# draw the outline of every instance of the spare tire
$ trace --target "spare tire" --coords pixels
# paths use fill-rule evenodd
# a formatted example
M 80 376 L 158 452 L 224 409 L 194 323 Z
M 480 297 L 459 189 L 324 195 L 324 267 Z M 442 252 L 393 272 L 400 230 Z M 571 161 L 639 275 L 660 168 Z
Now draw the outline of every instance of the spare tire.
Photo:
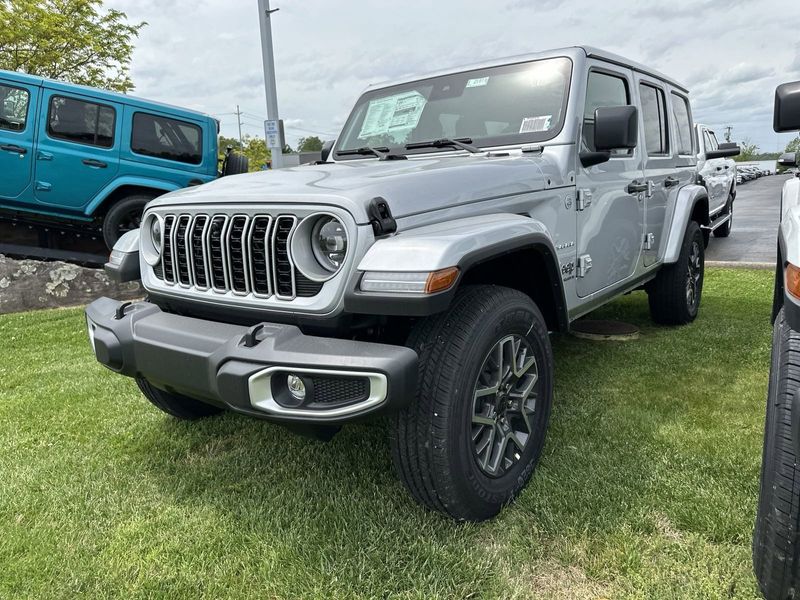
M 245 156 L 239 153 L 234 152 L 230 152 L 226 157 L 223 165 L 222 176 L 235 175 L 249 172 L 249 159 Z

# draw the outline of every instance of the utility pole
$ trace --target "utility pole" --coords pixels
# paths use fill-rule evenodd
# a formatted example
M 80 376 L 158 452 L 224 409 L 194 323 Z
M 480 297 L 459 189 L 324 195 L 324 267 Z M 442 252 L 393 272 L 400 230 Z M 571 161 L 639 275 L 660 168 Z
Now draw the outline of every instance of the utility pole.
M 240 150 L 243 151 L 243 142 L 242 129 L 241 112 L 238 104 L 236 107 L 236 113 L 238 124 L 239 140 L 240 146 Z
M 271 15 L 279 9 L 270 10 L 270 0 L 258 0 L 259 18 L 262 43 L 262 54 L 266 97 L 267 117 L 270 120 L 278 121 L 279 119 L 272 36 Z M 283 167 L 283 154 L 280 144 L 275 148 L 271 148 L 272 168 L 276 169 Z M 265 128 L 265 140 L 269 138 Z
M 726 142 L 731 142 L 731 138 L 732 126 L 726 126 L 725 129 L 725 138 Z

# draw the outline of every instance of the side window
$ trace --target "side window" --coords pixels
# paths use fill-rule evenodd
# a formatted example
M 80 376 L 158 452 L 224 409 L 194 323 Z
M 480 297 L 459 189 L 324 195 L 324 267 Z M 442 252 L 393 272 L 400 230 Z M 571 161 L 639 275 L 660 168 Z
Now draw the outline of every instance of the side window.
M 597 71 L 590 71 L 587 83 L 587 91 L 583 121 L 582 135 L 584 144 L 589 151 L 595 151 L 594 144 L 594 117 L 596 109 L 602 107 L 621 106 L 630 104 L 630 97 L 627 82 L 623 77 Z M 633 150 L 618 150 L 611 154 L 616 155 L 623 155 L 630 154 Z
M 136 113 L 133 118 L 131 149 L 136 154 L 155 157 L 173 161 L 196 165 L 202 163 L 202 131 L 200 127 L 186 122 L 145 113 Z
M 711 143 L 711 149 L 714 150 L 718 150 L 719 148 L 719 144 L 715 134 L 713 131 L 708 131 L 708 135 Z
M 24 89 L 4 85 L 0 85 L 0 130 L 6 130 L 16 132 L 21 132 L 25 130 L 30 99 L 30 95 L 28 91 Z
M 703 133 L 704 141 L 704 146 L 706 151 L 712 151 L 713 149 L 713 145 L 706 129 Z
M 683 155 L 688 155 L 693 154 L 692 129 L 689 114 L 689 106 L 688 101 L 685 97 L 672 93 L 673 114 L 676 124 L 676 130 L 677 140 L 676 138 L 677 153 Z
M 668 139 L 666 113 L 666 104 L 664 91 L 651 85 L 641 83 L 640 90 L 644 128 L 645 147 L 648 155 L 668 155 Z
M 113 147 L 116 112 L 112 107 L 67 97 L 53 96 L 50 101 L 48 119 L 48 133 L 52 138 L 59 139 L 81 144 L 107 148 Z

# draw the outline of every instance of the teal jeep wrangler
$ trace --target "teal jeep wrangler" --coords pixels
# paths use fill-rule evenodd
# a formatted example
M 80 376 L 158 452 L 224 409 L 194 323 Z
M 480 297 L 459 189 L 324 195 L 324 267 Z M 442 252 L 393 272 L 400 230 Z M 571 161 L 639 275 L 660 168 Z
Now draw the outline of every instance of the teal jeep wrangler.
M 218 122 L 209 115 L 91 88 L 0 70 L 0 215 L 20 220 L 69 222 L 100 232 L 110 249 L 123 232 L 138 227 L 144 207 L 152 199 L 170 191 L 211 181 L 220 175 L 247 172 L 247 161 L 243 156 L 229 153 L 222 170 L 218 171 Z

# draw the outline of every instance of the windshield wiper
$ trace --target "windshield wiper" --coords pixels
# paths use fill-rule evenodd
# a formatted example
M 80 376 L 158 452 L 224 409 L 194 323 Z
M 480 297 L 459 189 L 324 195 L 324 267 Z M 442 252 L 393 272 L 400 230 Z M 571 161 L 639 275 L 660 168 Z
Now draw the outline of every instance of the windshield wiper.
M 405 145 L 406 150 L 426 148 L 434 148 L 455 147 L 469 151 L 471 153 L 478 153 L 483 152 L 477 147 L 472 145 L 472 139 L 467 137 L 465 138 L 456 138 L 458 139 L 442 138 L 429 141 L 410 143 Z
M 387 147 L 375 147 L 367 146 L 355 149 L 336 151 L 337 156 L 358 155 L 367 155 L 371 154 L 379 158 L 379 160 L 402 160 L 408 158 L 404 155 L 392 153 Z

